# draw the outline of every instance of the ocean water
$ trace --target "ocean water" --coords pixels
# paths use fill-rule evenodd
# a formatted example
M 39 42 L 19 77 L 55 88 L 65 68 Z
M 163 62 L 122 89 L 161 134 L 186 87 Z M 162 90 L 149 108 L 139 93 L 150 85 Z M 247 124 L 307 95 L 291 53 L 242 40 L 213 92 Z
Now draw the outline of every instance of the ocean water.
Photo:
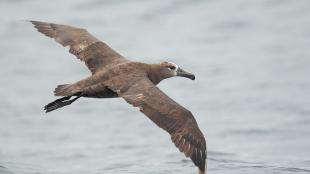
M 43 106 L 54 100 L 53 91 L 58 84 L 71 83 L 91 75 L 84 65 L 54 41 L 37 32 L 26 20 L 38 20 L 72 25 L 85 28 L 123 55 L 132 60 L 155 63 L 165 60 L 171 61 L 196 75 L 196 80 L 192 81 L 182 78 L 174 78 L 163 81 L 159 86 L 162 90 L 193 113 L 207 140 L 208 148 L 208 173 L 215 174 L 280 174 L 310 173 L 310 4 L 309 0 L 152 0 L 88 0 L 45 1 L 41 0 L 0 0 L 0 7 L 0 130 L 0 174 L 82 174 L 139 173 L 144 174 L 197 173 L 197 168 L 174 147 L 168 134 L 159 128 L 146 117 L 121 99 L 80 99 L 72 105 L 48 114 L 43 113 Z

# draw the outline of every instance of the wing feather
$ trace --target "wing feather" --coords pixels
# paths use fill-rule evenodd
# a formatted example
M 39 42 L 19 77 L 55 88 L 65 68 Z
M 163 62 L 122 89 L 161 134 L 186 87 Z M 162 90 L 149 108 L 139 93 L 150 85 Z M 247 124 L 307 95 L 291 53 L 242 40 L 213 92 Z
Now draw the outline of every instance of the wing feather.
M 87 30 L 70 26 L 44 22 L 36 21 L 30 21 L 38 31 L 47 36 L 54 39 L 64 47 L 68 46 L 70 47 L 69 52 L 76 56 L 80 60 L 85 62 L 86 65 L 93 74 L 101 68 L 103 68 L 108 65 L 113 63 L 117 63 L 122 62 L 127 60 L 111 48 L 108 45 L 91 35 Z
M 203 173 L 206 168 L 206 144 L 205 139 L 197 124 L 195 119 L 190 111 L 186 110 L 185 108 L 178 104 L 166 95 L 158 88 L 146 77 L 137 80 L 137 81 L 129 87 L 125 87 L 126 91 L 118 90 L 113 87 L 113 84 L 110 84 L 110 88 L 116 92 L 128 102 L 128 103 L 140 108 L 140 111 L 150 118 L 153 122 L 161 128 L 165 130 L 171 135 L 171 139 L 178 149 L 182 152 L 188 157 L 190 157 L 193 162 L 199 169 Z

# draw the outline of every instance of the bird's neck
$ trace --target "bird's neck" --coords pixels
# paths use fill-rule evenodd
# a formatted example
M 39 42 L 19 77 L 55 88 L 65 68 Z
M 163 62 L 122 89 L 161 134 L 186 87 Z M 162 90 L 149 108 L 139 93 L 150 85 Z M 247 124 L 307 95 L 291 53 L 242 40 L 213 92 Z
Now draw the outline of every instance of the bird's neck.
M 156 85 L 161 81 L 164 79 L 161 72 L 162 67 L 158 64 L 148 64 L 148 76 L 151 81 Z

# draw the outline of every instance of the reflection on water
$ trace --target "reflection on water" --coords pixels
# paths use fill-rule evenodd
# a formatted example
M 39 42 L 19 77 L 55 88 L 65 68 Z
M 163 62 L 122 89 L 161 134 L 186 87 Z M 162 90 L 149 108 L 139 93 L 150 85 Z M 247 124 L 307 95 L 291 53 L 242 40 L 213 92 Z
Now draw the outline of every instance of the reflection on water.
M 192 111 L 207 139 L 209 154 L 208 165 L 210 173 L 310 173 L 309 131 L 310 121 L 310 81 L 309 77 L 310 53 L 308 47 L 310 43 L 310 2 L 306 0 L 293 1 L 265 0 L 240 0 L 230 1 L 226 0 L 194 1 L 187 0 L 155 1 L 128 0 L 124 1 L 107 0 L 103 1 L 95 0 L 88 1 L 76 0 L 62 1 L 56 0 L 51 3 L 36 0 L 22 1 L 0 1 L 0 48 L 1 54 L 0 85 L 0 173 L 28 173 L 48 174 L 89 173 L 192 173 L 197 171 L 190 160 L 181 155 L 171 142 L 168 134 L 158 128 L 148 119 L 121 99 L 102 100 L 82 99 L 72 105 L 46 115 L 41 107 L 54 99 L 52 91 L 57 84 L 70 83 L 88 76 L 89 72 L 85 67 L 64 49 L 53 41 L 36 32 L 25 20 L 29 19 L 63 23 L 84 27 L 130 59 L 152 63 L 166 60 L 175 62 L 186 69 L 195 73 L 197 80 L 193 82 L 182 78 L 169 79 L 159 85 L 168 95 Z

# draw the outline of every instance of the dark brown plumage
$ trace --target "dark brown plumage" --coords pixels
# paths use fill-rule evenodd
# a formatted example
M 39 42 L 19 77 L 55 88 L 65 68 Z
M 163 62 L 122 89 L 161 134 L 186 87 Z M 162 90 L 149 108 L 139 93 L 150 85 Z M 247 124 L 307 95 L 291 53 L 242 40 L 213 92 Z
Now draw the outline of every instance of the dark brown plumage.
M 156 86 L 161 80 L 175 76 L 182 76 L 194 80 L 195 76 L 183 70 L 173 63 L 167 62 L 163 62 L 159 64 L 148 64 L 137 62 L 129 61 L 109 47 L 108 45 L 92 36 L 87 30 L 64 25 L 35 21 L 30 21 L 38 30 L 45 35 L 54 39 L 63 46 L 70 46 L 69 52 L 73 54 L 87 65 L 92 74 L 91 76 L 82 80 L 72 84 L 58 85 L 54 92 L 55 96 L 63 96 L 45 106 L 46 113 L 67 105 L 69 105 L 81 97 L 103 98 L 122 97 L 130 104 L 137 107 L 157 125 L 168 132 L 177 148 L 193 161 L 195 165 L 199 168 L 199 173 L 205 173 L 206 167 L 206 143 L 204 137 L 197 124 L 191 112 L 186 109 L 174 101 L 165 94 Z M 75 98 L 70 100 L 74 96 Z

